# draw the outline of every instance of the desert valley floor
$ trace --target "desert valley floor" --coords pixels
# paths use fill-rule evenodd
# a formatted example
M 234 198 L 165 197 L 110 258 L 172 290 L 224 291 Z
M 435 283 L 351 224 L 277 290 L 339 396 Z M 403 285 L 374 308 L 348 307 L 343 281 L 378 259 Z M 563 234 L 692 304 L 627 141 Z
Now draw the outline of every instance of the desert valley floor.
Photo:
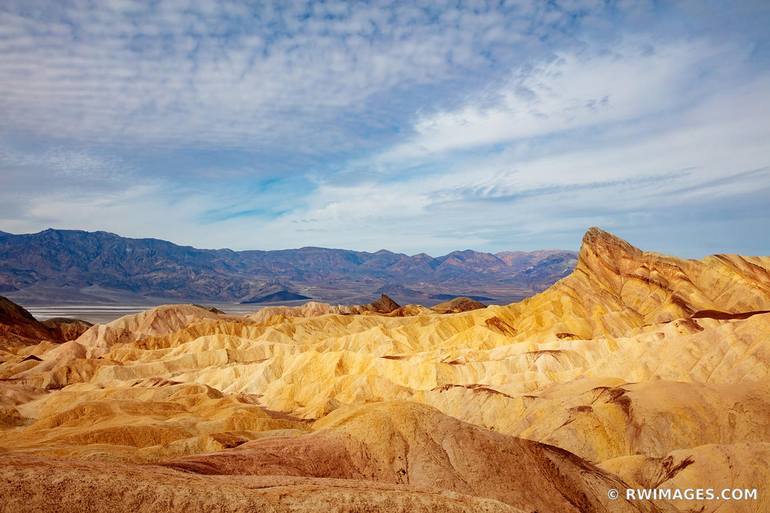
M 715 256 L 689 261 L 642 251 L 595 227 L 586 233 L 574 272 L 542 293 L 510 305 L 485 307 L 461 300 L 438 309 L 390 304 L 385 297 L 370 305 L 344 306 L 310 303 L 300 307 L 270 307 L 239 317 L 196 305 L 163 306 L 98 325 L 57 320 L 42 323 L 8 300 L 0 301 L 0 511 L 38 511 L 411 512 L 721 512 L 752 513 L 770 510 L 770 257 Z M 733 502 L 687 500 L 631 501 L 608 498 L 608 490 L 629 488 L 758 488 L 758 500 Z

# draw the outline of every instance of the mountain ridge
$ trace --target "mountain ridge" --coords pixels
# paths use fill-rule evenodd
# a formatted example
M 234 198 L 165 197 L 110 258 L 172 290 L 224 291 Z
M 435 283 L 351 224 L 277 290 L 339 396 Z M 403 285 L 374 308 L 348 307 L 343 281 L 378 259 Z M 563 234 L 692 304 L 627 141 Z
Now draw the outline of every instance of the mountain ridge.
M 110 296 L 133 298 L 157 298 L 169 300 L 248 301 L 269 285 L 278 282 L 285 284 L 286 292 L 319 300 L 359 303 L 372 296 L 382 287 L 399 286 L 405 291 L 418 291 L 416 296 L 405 295 L 397 298 L 400 302 L 430 303 L 436 294 L 489 296 L 503 302 L 523 298 L 546 287 L 570 271 L 576 260 L 576 252 L 561 250 L 545 250 L 527 253 L 527 257 L 510 264 L 494 254 L 469 250 L 455 251 L 435 258 L 423 253 L 411 256 L 384 250 L 370 252 L 312 247 L 277 250 L 259 250 L 201 249 L 152 238 L 125 238 L 113 233 L 47 229 L 34 234 L 0 235 L 0 291 L 16 300 L 27 302 L 40 298 L 60 299 L 75 302 L 101 300 L 111 302 Z

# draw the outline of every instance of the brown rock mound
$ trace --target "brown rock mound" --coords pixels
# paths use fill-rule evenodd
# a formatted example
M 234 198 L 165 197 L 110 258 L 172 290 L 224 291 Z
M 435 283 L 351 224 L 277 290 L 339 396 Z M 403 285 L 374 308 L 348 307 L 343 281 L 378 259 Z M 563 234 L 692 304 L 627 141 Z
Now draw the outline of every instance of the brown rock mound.
M 27 310 L 4 297 L 0 295 L 0 350 L 14 346 L 23 345 L 36 344 L 43 340 L 60 341 L 59 334 L 54 330 L 36 320 Z
M 470 298 L 466 297 L 457 297 L 450 300 L 433 306 L 432 309 L 438 313 L 444 314 L 451 313 L 456 313 L 486 308 L 486 305 Z
M 488 431 L 447 416 L 432 408 L 409 402 L 385 402 L 337 410 L 314 425 L 315 433 L 295 437 L 259 439 L 229 451 L 183 458 L 166 463 L 169 467 L 198 474 L 215 475 L 275 475 L 374 481 L 391 485 L 409 485 L 427 489 L 438 488 L 461 494 L 493 499 L 525 511 L 589 512 L 596 511 L 661 511 L 649 502 L 609 504 L 607 497 L 607 489 L 625 487 L 622 481 L 573 455 L 557 448 Z
M 42 324 L 58 335 L 58 339 L 64 342 L 74 340 L 76 339 L 92 326 L 93 324 L 83 320 L 67 318 L 51 318 L 42 322 Z
M 401 306 L 391 298 L 385 294 L 382 294 L 381 297 L 368 305 L 372 311 L 377 313 L 386 314 L 390 313 L 399 308 Z

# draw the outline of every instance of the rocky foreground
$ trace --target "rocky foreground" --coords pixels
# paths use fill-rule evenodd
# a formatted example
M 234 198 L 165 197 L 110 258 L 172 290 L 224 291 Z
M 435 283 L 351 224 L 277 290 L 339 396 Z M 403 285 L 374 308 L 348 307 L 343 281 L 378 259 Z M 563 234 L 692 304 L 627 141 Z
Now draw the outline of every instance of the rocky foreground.
M 396 308 L 384 301 L 354 308 L 311 303 L 299 308 L 273 307 L 239 318 L 194 305 L 164 306 L 103 325 L 45 326 L 8 301 L 0 304 L 0 493 L 3 511 L 298 511 L 681 512 L 756 512 L 770 509 L 770 258 L 717 255 L 695 262 L 644 252 L 601 230 L 591 228 L 585 236 L 575 271 L 542 293 L 516 304 L 489 307 L 460 300 L 435 310 L 409 305 Z M 609 500 L 608 490 L 625 488 L 758 487 L 757 502 Z

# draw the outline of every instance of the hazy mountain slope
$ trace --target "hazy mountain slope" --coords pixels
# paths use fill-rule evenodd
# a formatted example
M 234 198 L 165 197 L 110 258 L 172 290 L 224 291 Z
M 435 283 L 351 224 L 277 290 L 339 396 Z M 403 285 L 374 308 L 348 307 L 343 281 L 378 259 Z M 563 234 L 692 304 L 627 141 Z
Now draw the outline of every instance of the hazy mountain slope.
M 23 301 L 57 300 L 68 301 L 130 300 L 137 301 L 147 297 L 231 301 L 259 301 L 266 296 L 284 293 L 334 301 L 350 298 L 354 303 L 377 294 L 378 288 L 392 286 L 416 293 L 397 297 L 402 302 L 430 302 L 431 294 L 443 293 L 454 295 L 473 293 L 509 299 L 523 297 L 549 285 L 571 270 L 574 265 L 574 252 L 536 252 L 511 264 L 491 254 L 469 251 L 455 252 L 437 259 L 423 254 L 412 256 L 383 251 L 372 253 L 320 248 L 267 251 L 202 250 L 153 239 L 129 239 L 108 233 L 50 229 L 39 233 L 23 235 L 0 234 L 0 289 Z

